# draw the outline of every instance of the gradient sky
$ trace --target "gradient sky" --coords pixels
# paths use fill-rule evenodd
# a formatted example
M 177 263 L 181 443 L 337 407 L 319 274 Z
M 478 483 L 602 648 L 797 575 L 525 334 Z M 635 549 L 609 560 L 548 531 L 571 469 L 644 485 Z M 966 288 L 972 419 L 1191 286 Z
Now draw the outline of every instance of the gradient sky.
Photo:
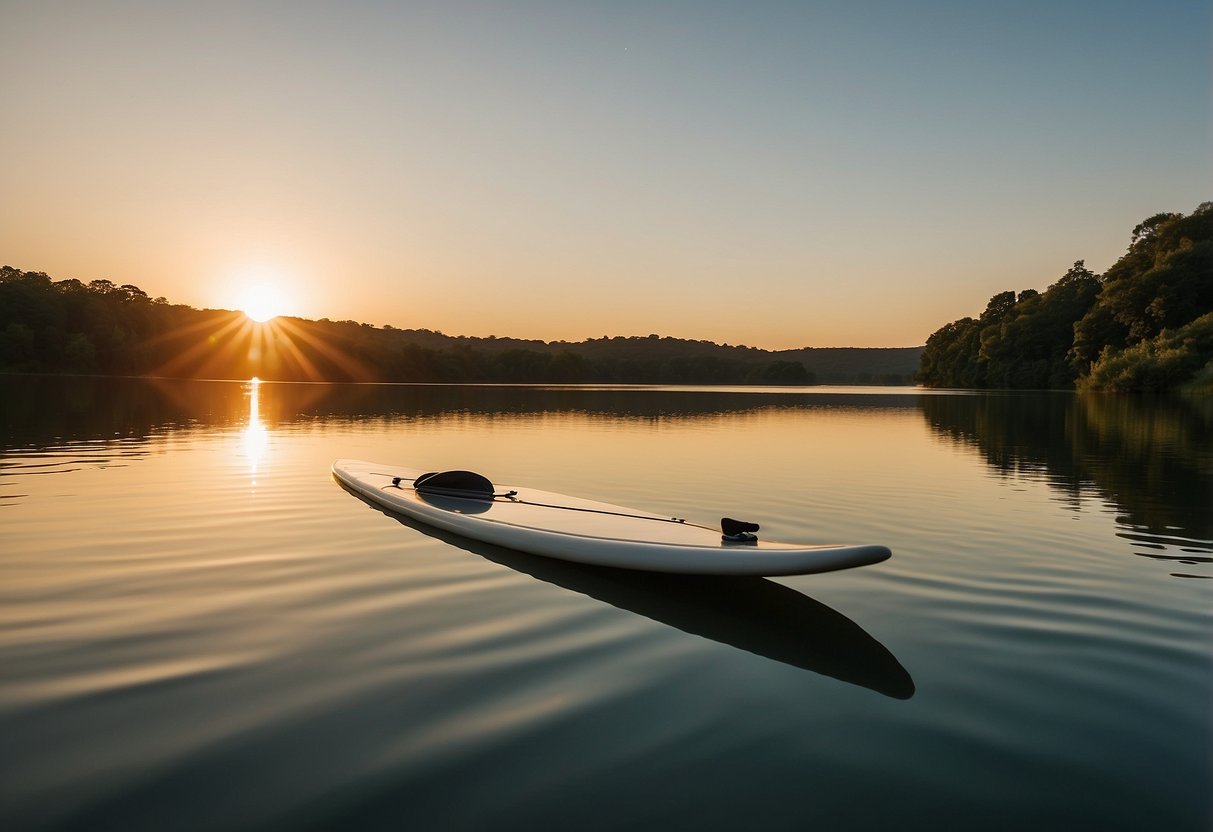
M 765 347 L 919 345 L 942 323 L 980 311 L 998 290 L 1049 286 L 1078 258 L 1100 272 L 1124 252 L 1133 225 L 1159 211 L 1188 212 L 1213 196 L 1211 117 L 1213 4 L 1202 0 L 1139 2 L 871 2 L 332 3 L 0 2 L 0 262 L 60 278 L 109 279 L 197 307 L 236 308 L 251 284 L 276 284 L 285 313 L 466 334 L 561 339 L 656 333 Z

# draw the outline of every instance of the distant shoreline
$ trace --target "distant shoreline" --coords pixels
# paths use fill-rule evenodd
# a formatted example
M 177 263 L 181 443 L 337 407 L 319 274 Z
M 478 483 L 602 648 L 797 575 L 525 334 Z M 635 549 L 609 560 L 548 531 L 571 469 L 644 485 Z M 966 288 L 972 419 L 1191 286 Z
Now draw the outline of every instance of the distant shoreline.
M 0 269 L 0 372 L 249 379 L 288 381 L 438 383 L 514 383 L 802 386 L 820 384 L 911 385 L 924 348 L 814 347 L 776 351 L 655 335 L 605 337 L 572 343 L 489 337 L 450 336 L 433 330 L 373 326 L 366 323 L 281 317 L 257 324 L 241 312 L 197 309 L 150 297 L 136 286 L 107 281 L 52 280 L 48 275 L 7 266 Z
M 236 378 L 56 372 L 31 372 L 0 370 L 0 378 L 27 378 L 191 382 L 225 384 L 246 384 L 254 382 L 263 384 L 357 385 L 384 386 L 519 388 L 577 389 L 592 390 L 636 390 L 676 388 L 690 390 L 701 389 L 742 389 L 758 391 L 780 390 L 792 391 L 809 390 L 828 392 L 848 388 L 894 389 L 907 392 L 941 393 L 996 392 L 992 391 L 934 388 L 915 383 L 885 384 L 874 382 L 852 382 L 797 384 L 731 383 L 644 383 L 576 382 L 424 381 L 392 381 L 300 380 L 252 377 Z M 1073 392 L 1044 390 L 1039 392 Z

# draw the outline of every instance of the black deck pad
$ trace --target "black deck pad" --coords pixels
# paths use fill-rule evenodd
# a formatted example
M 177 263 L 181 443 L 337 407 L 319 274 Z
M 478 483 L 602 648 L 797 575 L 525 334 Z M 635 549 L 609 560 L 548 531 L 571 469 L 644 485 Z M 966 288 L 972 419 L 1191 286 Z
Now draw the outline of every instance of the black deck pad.
M 470 471 L 457 470 L 453 471 L 435 472 L 424 474 L 415 480 L 414 487 L 418 492 L 453 496 L 460 496 L 473 498 L 492 499 L 494 492 L 494 485 L 485 476 Z

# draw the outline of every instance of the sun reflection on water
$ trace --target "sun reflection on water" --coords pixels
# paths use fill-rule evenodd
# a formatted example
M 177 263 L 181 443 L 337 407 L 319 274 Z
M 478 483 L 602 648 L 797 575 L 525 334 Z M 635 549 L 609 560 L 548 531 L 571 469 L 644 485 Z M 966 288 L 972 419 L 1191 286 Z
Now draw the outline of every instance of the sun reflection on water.
M 248 423 L 241 433 L 241 450 L 248 462 L 253 486 L 257 485 L 256 478 L 257 472 L 269 449 L 268 431 L 260 416 L 260 390 L 261 380 L 254 376 L 247 384 L 249 403 Z

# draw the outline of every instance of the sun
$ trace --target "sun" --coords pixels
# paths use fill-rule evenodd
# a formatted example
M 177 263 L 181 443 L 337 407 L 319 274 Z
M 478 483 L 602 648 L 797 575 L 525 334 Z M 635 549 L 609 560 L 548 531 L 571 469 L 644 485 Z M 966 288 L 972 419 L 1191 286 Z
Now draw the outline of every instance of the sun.
M 259 323 L 265 323 L 281 315 L 284 307 L 284 300 L 280 291 L 270 284 L 262 283 L 254 283 L 243 288 L 239 307 L 249 319 Z

